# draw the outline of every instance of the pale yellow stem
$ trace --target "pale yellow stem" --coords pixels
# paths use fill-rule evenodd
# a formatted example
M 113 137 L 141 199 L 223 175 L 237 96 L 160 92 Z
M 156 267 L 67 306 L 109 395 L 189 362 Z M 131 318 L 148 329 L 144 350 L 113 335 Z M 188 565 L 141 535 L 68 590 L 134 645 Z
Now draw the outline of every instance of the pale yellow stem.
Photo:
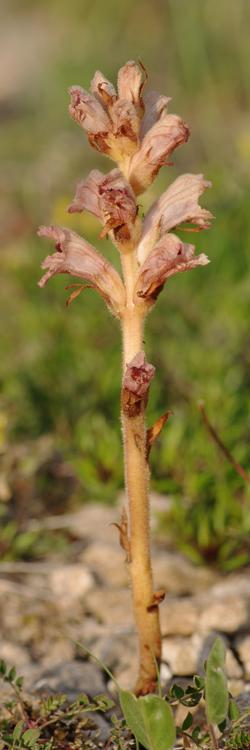
M 161 648 L 161 641 L 158 606 L 154 605 L 153 592 L 153 584 L 150 551 L 148 477 L 148 468 L 146 458 L 146 434 L 144 409 L 143 404 L 139 416 L 131 417 L 122 412 L 122 418 L 124 441 L 125 476 L 129 510 L 130 546 L 130 555 L 129 570 L 131 578 L 134 613 L 139 639 L 139 674 L 135 690 L 137 694 L 147 693 L 154 691 L 157 679 L 157 672 L 156 663 L 160 662 Z M 139 307 L 133 304 L 133 291 L 137 270 L 137 262 L 133 253 L 122 258 L 123 271 L 127 292 L 127 305 L 122 322 L 123 338 L 124 372 L 127 365 L 139 351 L 143 351 L 143 327 L 144 319 Z

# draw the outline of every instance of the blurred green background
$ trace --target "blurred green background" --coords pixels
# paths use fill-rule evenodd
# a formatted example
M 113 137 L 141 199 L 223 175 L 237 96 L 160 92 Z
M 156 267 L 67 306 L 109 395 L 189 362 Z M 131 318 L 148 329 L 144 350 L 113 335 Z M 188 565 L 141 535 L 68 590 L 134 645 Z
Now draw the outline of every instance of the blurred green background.
M 35 237 L 38 224 L 53 222 L 73 227 L 114 259 L 114 250 L 98 238 L 99 224 L 88 215 L 70 217 L 66 211 L 76 185 L 94 166 L 108 171 L 113 165 L 90 148 L 82 131 L 68 116 L 68 87 L 75 83 L 87 88 L 97 68 L 115 83 L 117 69 L 129 59 L 141 59 L 149 72 L 149 86 L 173 97 L 169 110 L 179 114 L 190 124 L 192 136 L 188 144 L 174 153 L 174 167 L 163 169 L 144 200 L 146 206 L 177 176 L 185 171 L 202 172 L 214 183 L 203 202 L 217 216 L 211 231 L 195 235 L 196 245 L 210 256 L 210 266 L 170 279 L 148 319 L 145 338 L 148 359 L 158 368 L 151 392 L 148 413 L 149 424 L 168 408 L 174 412 L 152 454 L 152 488 L 172 498 L 163 520 L 167 543 L 181 548 L 197 563 L 206 560 L 227 570 L 249 562 L 249 488 L 224 459 L 205 431 L 196 402 L 203 398 L 210 418 L 235 458 L 250 470 L 249 451 L 250 426 L 249 413 L 250 361 L 249 332 L 250 266 L 248 253 L 250 236 L 249 170 L 250 162 L 250 59 L 249 52 L 250 0 L 120 0 L 119 4 L 113 0 L 1 0 L 0 129 L 1 174 L 0 179 L 1 291 L 0 438 L 1 456 L 0 509 L 2 520 L 0 547 L 2 558 L 40 556 L 50 549 L 50 539 L 35 536 L 27 530 L 28 518 L 67 511 L 86 501 L 114 502 L 123 483 L 122 454 L 119 415 L 120 366 L 120 325 L 110 317 L 101 300 L 89 289 L 68 310 L 65 305 L 67 276 L 52 281 L 42 292 L 37 286 L 40 262 L 48 250 L 48 245 Z M 62 547 L 65 541 L 57 536 L 52 545 Z

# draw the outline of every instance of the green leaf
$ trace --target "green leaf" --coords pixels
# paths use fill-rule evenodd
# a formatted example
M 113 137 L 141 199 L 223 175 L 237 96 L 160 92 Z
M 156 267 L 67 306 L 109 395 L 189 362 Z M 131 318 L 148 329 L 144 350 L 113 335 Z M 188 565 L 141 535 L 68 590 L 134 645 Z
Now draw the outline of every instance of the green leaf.
M 83 693 L 84 694 L 80 694 L 80 696 L 78 696 L 76 703 L 80 705 L 85 707 L 89 705 L 89 699 L 87 695 Z
M 225 647 L 222 639 L 218 637 L 214 643 L 207 660 L 205 682 L 205 690 L 206 712 L 209 723 L 218 725 L 222 723 L 226 717 L 228 712 L 228 706 L 229 700 L 226 675 L 225 670 Z
M 36 741 L 40 736 L 40 729 L 29 729 L 25 731 L 23 735 L 22 740 L 26 746 L 30 748 L 34 748 L 36 745 Z
M 176 699 L 179 700 L 184 696 L 184 691 L 182 687 L 175 683 L 176 684 L 173 684 L 170 690 L 170 696 Z
M 201 727 L 197 726 L 193 729 L 192 733 L 192 737 L 195 742 L 197 742 L 199 738 L 200 732 L 200 728 Z
M 147 735 L 144 728 L 143 723 L 138 705 L 138 700 L 134 694 L 128 691 L 120 690 L 119 693 L 119 698 L 122 711 L 127 724 L 129 728 L 132 732 L 138 741 L 146 748 L 148 748 L 147 739 Z
M 188 730 L 191 726 L 193 722 L 193 717 L 191 713 L 192 712 L 188 712 L 182 724 L 182 730 L 184 731 Z
M 0 675 L 5 675 L 6 671 L 7 671 L 7 667 L 5 662 L 1 658 L 0 663 Z
M 200 677 L 199 675 L 195 675 L 193 679 L 195 687 L 199 690 L 204 688 L 205 682 L 204 678 Z
M 229 703 L 228 714 L 229 718 L 233 721 L 238 719 L 240 715 L 240 711 L 238 706 L 234 699 L 230 699 Z
M 6 681 L 11 683 L 15 680 L 16 676 L 16 670 L 14 666 L 9 670 L 9 671 L 5 678 Z
M 94 700 L 97 706 L 98 710 L 105 712 L 109 710 L 115 706 L 114 701 L 104 694 L 100 694 L 96 696 L 95 696 Z
M 22 688 L 24 679 L 21 675 L 20 677 L 17 678 L 15 682 L 17 688 L 18 687 L 20 689 Z
M 159 696 L 153 695 L 148 695 L 137 698 L 131 693 L 127 691 L 120 690 L 119 695 L 121 708 L 128 726 L 138 741 L 148 750 L 170 750 L 174 745 L 176 737 L 176 730 L 172 711 L 168 703 L 164 699 Z
M 18 741 L 20 738 L 21 737 L 24 725 L 24 723 L 21 719 L 15 727 L 13 731 L 13 738 L 14 742 Z

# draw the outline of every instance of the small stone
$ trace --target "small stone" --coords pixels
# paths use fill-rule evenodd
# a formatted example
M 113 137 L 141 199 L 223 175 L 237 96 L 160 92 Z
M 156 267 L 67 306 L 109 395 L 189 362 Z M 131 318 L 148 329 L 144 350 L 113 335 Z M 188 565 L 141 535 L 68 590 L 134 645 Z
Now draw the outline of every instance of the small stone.
M 245 572 L 233 574 L 230 574 L 227 578 L 223 577 L 223 579 L 218 581 L 211 589 L 211 595 L 219 597 L 223 597 L 227 595 L 234 596 L 239 596 L 250 599 L 250 579 L 249 572 L 248 570 Z
M 160 614 L 162 634 L 163 636 L 174 635 L 182 635 L 184 636 L 193 634 L 197 628 L 199 619 L 199 606 L 195 599 L 195 598 L 188 597 L 179 599 L 172 599 L 167 597 L 160 606 Z
M 102 747 L 108 740 L 110 736 L 111 727 L 110 726 L 110 722 L 106 720 L 102 714 L 95 712 L 94 714 L 90 713 L 86 713 L 85 716 L 91 718 L 94 722 L 98 730 L 98 734 L 97 747 Z
M 70 661 L 74 659 L 74 645 L 68 640 L 58 638 L 57 640 L 48 644 L 45 655 L 41 658 L 42 669 L 46 668 L 51 668 L 57 665 L 61 665 L 63 661 Z
M 242 677 L 243 673 L 242 667 L 241 666 L 237 660 L 231 649 L 227 649 L 225 662 L 227 677 L 230 679 L 237 679 Z
M 231 633 L 235 632 L 248 623 L 248 613 L 247 602 L 240 597 L 234 596 L 225 596 L 222 598 L 218 599 L 214 597 L 213 598 L 209 598 L 205 601 L 203 610 L 200 617 L 199 624 L 199 629 L 204 632 L 208 632 L 212 630 L 217 630 L 220 632 Z
M 91 543 L 93 540 L 112 545 L 116 544 L 117 540 L 117 531 L 113 525 L 113 523 L 119 521 L 119 513 L 116 508 L 103 506 L 99 503 L 90 503 L 85 505 L 81 511 L 71 516 L 70 528 L 75 535 L 79 538 L 89 539 Z
M 133 661 L 137 661 L 137 638 L 135 633 L 124 635 L 118 633 L 110 632 L 109 635 L 100 638 L 95 644 L 94 654 L 112 671 L 116 668 L 120 669 L 127 668 Z
M 11 642 L 6 641 L 1 644 L 0 651 L 0 659 L 2 659 L 6 662 L 8 666 L 15 666 L 19 670 L 30 661 L 29 655 L 27 649 L 23 648 L 20 646 Z
M 134 661 L 127 667 L 120 670 L 115 670 L 114 675 L 118 683 L 120 688 L 124 690 L 133 690 L 137 680 L 138 674 L 138 666 L 137 661 L 132 660 Z M 112 690 L 113 696 L 116 691 L 116 688 L 113 682 L 113 686 L 108 682 L 108 687 Z
M 199 659 L 199 654 L 202 648 L 203 640 L 201 636 L 195 634 L 189 638 L 185 637 L 168 637 L 163 640 L 162 657 L 163 661 L 167 662 L 173 674 L 177 676 L 191 676 L 197 672 L 197 667 Z
M 85 566 L 87 566 L 92 573 L 95 573 L 101 582 L 106 585 L 120 588 L 128 585 L 129 577 L 125 559 L 124 551 L 119 547 L 118 540 L 118 530 L 117 532 L 117 548 L 108 544 L 103 544 L 100 542 L 94 542 L 82 553 L 81 557 Z
M 105 692 L 106 687 L 103 674 L 100 668 L 95 665 L 88 662 L 74 661 L 69 661 L 61 664 L 52 669 L 43 672 L 38 680 L 34 683 L 33 688 L 35 692 L 44 693 L 62 693 L 67 695 L 70 700 L 75 700 L 80 693 L 87 693 L 90 697 Z
M 184 595 L 200 593 L 212 586 L 215 583 L 217 576 L 215 572 L 205 567 L 196 567 L 183 556 L 177 553 L 169 552 L 165 551 L 160 553 L 156 551 L 156 555 L 153 554 L 153 567 L 155 584 L 157 588 L 165 588 L 167 593 L 179 595 Z
M 161 683 L 165 684 L 171 679 L 172 675 L 171 671 L 166 663 L 162 663 L 160 667 L 160 675 Z
M 88 648 L 94 644 L 102 637 L 109 632 L 109 628 L 98 622 L 93 617 L 89 617 L 84 616 L 81 621 L 82 622 L 72 624 L 70 631 L 70 635 L 74 640 L 87 645 Z M 83 652 L 78 645 L 76 648 L 78 653 L 82 654 Z
M 119 626 L 121 632 L 130 625 L 133 629 L 133 623 L 131 599 L 131 595 L 128 589 L 110 590 L 112 589 L 96 589 L 87 593 L 85 601 L 85 608 L 92 616 L 96 617 L 97 621 L 103 623 L 114 626 Z
M 52 570 L 48 576 L 48 585 L 54 596 L 56 601 L 60 601 L 60 607 L 64 609 L 69 610 L 84 600 L 86 593 L 94 586 L 94 580 L 89 571 L 80 564 L 72 564 L 68 565 L 62 565 L 59 567 Z
M 250 682 L 246 683 L 243 690 L 240 694 L 237 699 L 237 704 L 240 710 L 241 714 L 246 713 L 244 712 L 249 711 L 250 697 Z M 248 718 L 248 724 L 250 724 L 250 715 Z
M 228 682 L 228 689 L 231 694 L 234 698 L 236 698 L 240 695 L 241 695 L 245 688 L 244 680 L 240 679 L 229 679 Z M 248 706 L 249 708 L 249 703 Z
M 237 639 L 236 644 L 237 651 L 244 668 L 245 673 L 245 677 L 250 680 L 250 635 L 245 635 L 247 636 L 240 637 Z

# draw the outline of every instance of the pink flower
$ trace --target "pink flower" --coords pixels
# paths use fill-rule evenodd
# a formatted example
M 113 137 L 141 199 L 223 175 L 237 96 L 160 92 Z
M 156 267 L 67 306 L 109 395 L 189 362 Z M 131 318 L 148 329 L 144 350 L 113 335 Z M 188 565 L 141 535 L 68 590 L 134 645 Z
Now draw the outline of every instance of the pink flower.
M 102 214 L 99 202 L 99 187 L 104 179 L 104 174 L 98 170 L 92 170 L 86 179 L 77 184 L 76 191 L 74 198 L 68 209 L 68 213 L 81 212 L 86 210 L 95 215 L 98 219 L 102 220 Z
M 57 252 L 45 260 L 43 266 L 47 271 L 40 283 L 42 287 L 55 273 L 68 273 L 87 279 L 90 285 L 96 287 L 114 313 L 121 318 L 126 305 L 136 304 L 145 312 L 154 302 L 167 279 L 178 272 L 189 270 L 208 263 L 208 257 L 202 253 L 195 257 L 194 245 L 183 243 L 172 231 L 187 223 L 194 226 L 182 228 L 189 232 L 208 228 L 213 217 L 209 211 L 199 205 L 199 198 L 210 184 L 202 175 L 186 174 L 176 179 L 153 205 L 142 222 L 138 215 L 137 196 L 149 187 L 161 166 L 166 165 L 174 149 L 189 138 L 189 128 L 179 116 L 166 112 L 170 98 L 153 91 L 144 92 L 147 75 L 142 65 L 129 60 L 118 72 L 117 89 L 98 71 L 94 74 L 90 93 L 77 86 L 71 88 L 70 114 L 85 130 L 92 145 L 117 162 L 118 166 L 105 175 L 99 170 L 92 170 L 87 178 L 78 184 L 74 198 L 68 209 L 70 213 L 87 210 L 97 217 L 103 226 L 100 236 L 104 238 L 107 234 L 122 253 L 132 253 L 132 262 L 122 259 L 122 266 L 127 288 L 114 268 L 87 242 L 71 231 L 53 227 L 40 229 L 40 234 L 55 239 Z M 79 289 L 71 295 L 70 301 L 79 293 Z
M 144 299 L 150 306 L 154 303 L 166 280 L 171 276 L 179 272 L 191 270 L 199 266 L 206 265 L 209 261 L 206 255 L 201 254 L 194 258 L 195 247 L 190 244 L 184 244 L 175 234 L 166 234 L 154 247 L 149 254 L 141 267 L 138 279 L 135 286 L 134 299 L 138 301 L 138 297 Z
M 184 222 L 195 224 L 197 230 L 208 228 L 213 217 L 210 211 L 199 206 L 198 200 L 206 188 L 211 186 L 210 182 L 204 180 L 203 175 L 186 174 L 176 179 L 153 205 L 146 215 L 143 224 L 141 238 L 137 248 L 137 257 L 141 266 L 135 287 L 135 302 L 139 298 L 144 298 L 149 305 L 153 304 L 167 279 L 178 272 L 190 270 L 198 266 L 206 265 L 209 261 L 206 255 L 201 254 L 194 258 L 195 246 L 183 243 L 176 235 L 168 233 L 170 229 L 176 228 Z
M 142 95 L 142 92 L 147 75 L 142 65 L 138 66 L 134 61 L 129 61 L 119 70 L 117 82 L 119 98 L 124 100 L 131 101 L 136 108 L 144 110 Z
M 72 203 L 68 209 L 70 213 L 87 210 L 94 214 L 103 223 L 104 227 L 101 233 L 101 238 L 110 233 L 111 238 L 121 251 L 130 249 L 131 243 L 134 245 L 139 238 L 141 223 L 137 216 L 138 209 L 133 191 L 128 182 L 125 181 L 119 169 L 114 169 L 106 176 L 96 169 L 91 172 L 86 180 L 80 182 L 77 186 L 75 196 Z
M 175 148 L 188 140 L 189 134 L 189 129 L 182 119 L 176 115 L 168 115 L 163 112 L 158 121 L 148 130 L 143 138 L 139 150 L 131 157 L 128 173 L 128 178 L 136 194 L 144 192 L 150 185 L 157 174 L 161 166 L 168 165 L 170 156 Z
M 143 91 L 146 75 L 144 69 L 132 61 L 130 61 L 118 71 L 118 94 L 110 82 L 97 70 L 92 82 L 90 94 L 78 86 L 74 86 L 70 89 L 71 101 L 69 109 L 71 115 L 87 133 L 91 144 L 97 149 L 116 161 L 133 188 L 136 194 L 142 193 L 151 183 L 161 167 L 167 164 L 170 156 L 176 147 L 184 143 L 189 138 L 189 131 L 187 126 L 179 116 L 166 114 L 166 107 L 170 99 L 153 91 L 143 96 Z
M 104 299 L 107 305 L 114 315 L 121 317 L 125 303 L 125 289 L 122 281 L 119 275 L 112 265 L 100 254 L 96 251 L 94 247 L 75 233 L 66 228 L 51 226 L 47 227 L 41 226 L 38 231 L 39 236 L 53 240 L 55 243 L 56 252 L 46 257 L 42 264 L 42 268 L 48 270 L 39 282 L 39 286 L 43 287 L 49 279 L 58 274 L 68 274 L 79 277 L 88 281 L 90 286 L 96 289 Z
M 166 232 L 177 227 L 184 222 L 188 222 L 194 224 L 199 229 L 205 229 L 209 228 L 213 216 L 211 212 L 199 206 L 198 200 L 206 188 L 211 187 L 211 183 L 206 181 L 202 175 L 185 174 L 177 178 L 152 206 L 146 215 L 143 224 L 141 238 L 137 249 L 138 259 L 141 264 L 143 262 L 154 245 Z
M 171 98 L 160 94 L 156 91 L 151 90 L 144 95 L 144 105 L 145 109 L 144 114 L 141 125 L 140 134 L 141 141 L 146 134 L 155 123 L 161 118 L 162 114 L 164 114 L 168 104 L 171 100 Z
M 144 72 L 135 62 L 131 61 L 121 68 L 118 74 L 118 95 L 113 86 L 103 75 L 100 71 L 96 72 L 91 84 L 91 94 L 78 86 L 70 87 L 71 102 L 69 108 L 70 114 L 87 133 L 91 144 L 98 150 L 108 155 L 116 161 L 126 156 L 130 156 L 137 148 L 140 125 L 140 106 L 141 99 L 140 94 L 143 84 Z

